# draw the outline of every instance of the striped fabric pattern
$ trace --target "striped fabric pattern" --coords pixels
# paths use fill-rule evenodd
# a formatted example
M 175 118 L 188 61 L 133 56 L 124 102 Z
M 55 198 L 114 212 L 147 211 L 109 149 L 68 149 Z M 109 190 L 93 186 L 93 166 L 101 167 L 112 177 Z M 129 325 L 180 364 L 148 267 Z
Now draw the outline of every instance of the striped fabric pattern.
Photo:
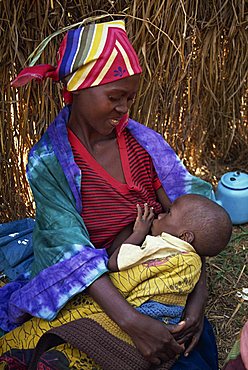
M 148 154 L 128 131 L 124 130 L 118 139 L 122 165 L 126 181 L 126 184 L 121 183 L 109 175 L 104 169 L 100 167 L 87 151 L 74 134 L 68 128 L 68 137 L 72 147 L 75 161 L 82 172 L 82 180 L 81 184 L 83 204 L 82 216 L 86 226 L 91 236 L 91 240 L 96 248 L 106 248 L 110 247 L 116 235 L 118 235 L 124 227 L 135 221 L 137 214 L 136 204 L 138 203 L 143 207 L 143 203 L 147 203 L 154 208 L 155 215 L 163 211 L 157 200 L 155 190 L 162 186 L 152 165 L 151 157 Z M 101 212 L 104 208 L 105 212 Z
M 56 82 L 61 81 L 65 84 L 63 94 L 66 104 L 71 104 L 73 99 L 71 92 L 116 81 L 142 72 L 137 55 L 128 38 L 125 29 L 125 24 L 123 20 L 116 20 L 108 22 L 95 24 L 89 24 L 84 27 L 69 30 L 65 36 L 59 48 L 57 56 L 57 67 L 50 64 L 40 64 L 24 68 L 11 83 L 11 86 L 16 87 L 22 86 L 33 80 L 41 81 L 47 78 L 51 78 Z
M 66 85 L 68 91 L 74 91 L 107 83 L 136 74 L 141 73 L 141 68 L 139 64 L 138 58 L 133 48 L 128 39 L 125 29 L 124 21 L 120 20 L 96 24 L 90 24 L 84 27 L 68 31 L 61 45 L 60 51 L 61 59 L 58 66 L 59 79 L 65 81 Z

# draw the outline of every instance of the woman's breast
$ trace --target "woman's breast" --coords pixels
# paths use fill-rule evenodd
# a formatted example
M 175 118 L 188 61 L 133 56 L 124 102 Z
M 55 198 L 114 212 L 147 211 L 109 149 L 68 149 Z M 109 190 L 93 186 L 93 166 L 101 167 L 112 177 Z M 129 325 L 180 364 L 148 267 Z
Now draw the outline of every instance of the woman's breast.
M 89 182 L 85 179 L 82 184 L 82 189 L 83 209 L 82 216 L 90 235 L 90 239 L 96 248 L 108 248 L 112 242 L 122 229 L 135 221 L 137 214 L 137 210 L 136 205 L 139 203 L 142 207 L 144 203 L 148 203 L 150 207 L 153 207 L 155 214 L 161 213 L 162 209 L 161 205 L 157 201 L 155 191 L 148 191 L 146 189 L 135 187 L 123 193 L 112 187 L 107 183 L 102 182 L 95 187 L 91 182 L 91 186 L 89 188 Z

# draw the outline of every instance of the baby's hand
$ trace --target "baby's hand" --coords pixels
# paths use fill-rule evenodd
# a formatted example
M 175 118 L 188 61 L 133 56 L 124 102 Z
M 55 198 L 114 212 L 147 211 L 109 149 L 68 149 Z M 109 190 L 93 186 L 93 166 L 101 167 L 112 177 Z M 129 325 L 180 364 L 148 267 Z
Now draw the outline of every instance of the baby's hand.
M 138 203 L 137 206 L 137 216 L 133 229 L 134 232 L 140 233 L 144 235 L 145 236 L 147 235 L 151 227 L 154 217 L 153 207 L 149 207 L 147 203 L 145 203 L 144 206 L 144 212 L 142 215 L 142 209 L 140 205 Z

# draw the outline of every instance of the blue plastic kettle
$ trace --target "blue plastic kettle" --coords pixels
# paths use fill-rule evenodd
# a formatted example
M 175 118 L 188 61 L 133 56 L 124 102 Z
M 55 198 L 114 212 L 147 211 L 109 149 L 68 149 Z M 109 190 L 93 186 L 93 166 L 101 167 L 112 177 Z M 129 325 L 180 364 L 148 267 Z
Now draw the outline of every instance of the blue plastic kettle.
M 242 224 L 248 222 L 248 174 L 237 171 L 235 172 L 229 172 L 223 175 L 219 181 L 215 195 L 215 201 L 219 204 L 224 207 L 229 214 L 233 224 Z

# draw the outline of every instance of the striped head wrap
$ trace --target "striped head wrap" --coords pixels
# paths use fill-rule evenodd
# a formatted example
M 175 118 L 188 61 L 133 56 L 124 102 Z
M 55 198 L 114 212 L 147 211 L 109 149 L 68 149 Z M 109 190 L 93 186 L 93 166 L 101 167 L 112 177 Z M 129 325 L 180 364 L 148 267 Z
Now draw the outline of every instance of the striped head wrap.
M 56 81 L 63 81 L 66 94 L 64 95 L 66 103 L 71 102 L 72 97 L 70 92 L 91 87 L 105 84 L 140 73 L 142 72 L 137 55 L 128 39 L 125 29 L 125 24 L 123 20 L 116 20 L 108 22 L 95 24 L 88 24 L 87 26 L 74 29 L 68 31 L 63 40 L 58 51 L 57 66 L 45 64 L 28 67 L 21 71 L 12 83 L 12 86 L 16 87 L 24 85 L 32 79 L 42 80 L 49 77 Z

